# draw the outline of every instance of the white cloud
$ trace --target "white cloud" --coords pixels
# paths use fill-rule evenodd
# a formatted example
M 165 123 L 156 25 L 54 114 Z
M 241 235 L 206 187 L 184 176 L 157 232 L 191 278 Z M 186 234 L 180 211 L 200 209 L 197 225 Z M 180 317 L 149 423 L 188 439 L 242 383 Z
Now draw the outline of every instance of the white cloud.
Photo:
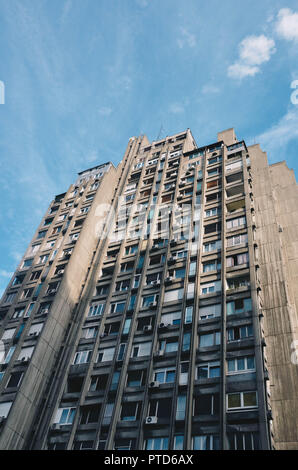
M 184 112 L 184 107 L 181 105 L 177 103 L 174 103 L 170 105 L 169 111 L 174 114 L 179 114 Z
M 232 78 L 239 79 L 241 79 L 247 76 L 253 76 L 260 71 L 259 67 L 255 66 L 252 66 L 239 63 L 236 63 L 228 67 L 228 76 Z
M 0 277 L 11 278 L 13 274 L 13 272 L 9 272 L 5 270 L 1 269 L 0 270 Z
M 258 36 L 249 36 L 242 40 L 239 46 L 239 60 L 232 65 L 228 67 L 228 77 L 241 79 L 247 76 L 253 76 L 260 72 L 260 65 L 265 62 L 269 61 L 271 57 L 276 51 L 274 40 L 269 38 L 264 35 Z
M 286 146 L 292 141 L 298 139 L 298 106 L 290 108 L 286 114 L 275 124 L 270 128 L 256 138 L 256 142 L 260 143 L 262 148 L 263 148 L 267 151 L 269 159 L 271 163 L 279 161 L 282 159 L 281 155 L 285 154 Z
M 219 87 L 216 86 L 211 84 L 207 84 L 203 86 L 202 91 L 203 94 L 218 94 L 220 91 Z
M 294 12 L 288 8 L 284 8 L 279 11 L 277 16 L 276 31 L 280 37 L 284 39 L 289 41 L 293 40 L 294 41 L 298 41 L 298 12 Z
M 180 38 L 177 39 L 177 43 L 180 49 L 182 49 L 185 45 L 192 48 L 196 46 L 196 36 L 188 31 L 186 28 L 181 27 L 180 30 L 181 35 Z
M 269 38 L 264 35 L 258 36 L 250 36 L 244 39 L 240 44 L 240 58 L 241 62 L 245 64 L 254 66 L 259 65 L 270 60 L 271 55 L 276 51 L 275 46 L 274 40 Z

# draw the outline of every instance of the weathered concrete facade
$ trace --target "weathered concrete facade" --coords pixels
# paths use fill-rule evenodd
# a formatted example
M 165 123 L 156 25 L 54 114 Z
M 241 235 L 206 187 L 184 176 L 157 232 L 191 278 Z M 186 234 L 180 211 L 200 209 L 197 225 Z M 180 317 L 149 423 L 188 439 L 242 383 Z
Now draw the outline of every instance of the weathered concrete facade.
M 259 249 L 259 260 L 260 282 L 262 289 L 262 297 L 263 325 L 267 348 L 266 352 L 270 381 L 270 390 L 273 419 L 272 425 L 276 449 L 298 450 L 298 398 L 297 387 L 298 381 L 297 346 L 298 330 L 297 326 L 298 296 L 298 189 L 293 171 L 288 169 L 285 161 L 269 166 L 266 155 L 257 145 L 248 148 L 252 163 L 252 189 L 255 202 L 255 211 L 257 230 L 257 238 Z
M 0 449 L 162 449 L 241 449 L 298 449 L 297 424 L 297 358 L 295 351 L 297 332 L 298 270 L 297 187 L 293 173 L 284 162 L 269 166 L 264 152 L 256 145 L 247 148 L 244 141 L 237 141 L 234 129 L 219 132 L 217 142 L 199 148 L 189 130 L 150 144 L 146 136 L 131 138 L 121 163 L 115 168 L 109 163 L 81 172 L 67 193 L 57 196 L 51 204 L 0 303 L 0 336 L 4 349 L 0 356 Z

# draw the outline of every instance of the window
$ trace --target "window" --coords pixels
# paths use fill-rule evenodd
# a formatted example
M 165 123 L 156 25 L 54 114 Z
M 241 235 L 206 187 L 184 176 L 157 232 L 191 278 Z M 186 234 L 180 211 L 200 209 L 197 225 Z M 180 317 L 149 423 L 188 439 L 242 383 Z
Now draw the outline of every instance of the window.
M 255 359 L 253 355 L 249 355 L 251 356 L 247 356 L 236 358 L 228 359 L 227 362 L 227 366 L 228 374 L 230 375 L 244 372 L 249 371 L 254 371 L 255 369 Z
M 203 334 L 199 336 L 199 343 L 200 347 L 207 347 L 217 345 L 221 344 L 220 343 L 220 332 L 212 332 L 214 333 L 207 334 Z
M 101 409 L 100 405 L 90 405 L 88 406 L 83 406 L 81 411 L 80 424 L 82 424 L 97 423 L 99 418 L 100 410 Z
M 40 256 L 38 260 L 38 264 L 44 264 L 48 261 L 49 257 L 49 254 L 44 255 Z
M 157 438 L 152 438 L 145 440 L 145 450 L 168 450 L 169 441 L 168 437 L 155 437 Z
M 227 246 L 229 247 L 236 246 L 240 244 L 243 244 L 248 242 L 248 237 L 247 233 L 239 235 L 238 235 L 231 237 L 227 238 Z
M 164 297 L 164 302 L 174 302 L 172 301 L 182 300 L 184 292 L 184 289 L 176 289 L 178 290 L 174 290 L 166 291 Z
M 91 377 L 90 388 L 89 386 L 89 391 L 104 391 L 106 387 L 109 375 L 99 375 L 99 376 L 95 376 Z
M 28 336 L 38 336 L 42 329 L 44 324 L 42 323 L 36 323 L 32 324 L 28 332 Z
M 14 372 L 16 373 L 12 373 L 7 384 L 6 388 L 15 388 L 19 386 L 21 382 L 23 375 L 24 375 L 23 372 Z
M 154 372 L 154 381 L 156 381 L 160 383 L 173 383 L 175 380 L 175 368 L 162 368 L 164 369 L 159 369 L 155 371 Z
M 123 343 L 119 345 L 118 353 L 117 358 L 118 361 L 122 361 L 123 360 L 126 347 L 126 343 Z
M 127 291 L 129 289 L 130 283 L 130 279 L 125 280 L 121 281 L 120 281 L 116 283 L 116 285 L 115 290 L 118 291 Z
M 153 304 L 158 301 L 159 296 L 157 295 L 151 295 L 149 296 L 144 296 L 142 299 L 142 307 L 152 307 L 151 303 L 152 304 Z
M 13 319 L 20 318 L 24 315 L 25 309 L 25 307 L 23 307 L 15 309 L 14 313 L 12 317 Z
M 114 402 L 110 402 L 106 404 L 104 412 L 104 418 L 106 422 L 108 422 L 110 421 L 113 414 L 114 406 Z
M 87 363 L 91 360 L 90 359 L 92 352 L 91 350 L 82 350 L 84 351 L 79 351 L 75 353 L 74 361 L 73 364 L 80 364 Z
M 182 362 L 180 365 L 179 383 L 179 385 L 183 385 L 187 384 L 188 380 L 189 363 L 187 362 Z
M 249 260 L 249 256 L 248 253 L 243 253 L 241 254 L 240 254 L 232 256 L 226 258 L 226 261 L 227 267 L 232 267 L 241 265 L 246 264 L 248 264 Z
M 201 295 L 212 294 L 210 293 L 220 292 L 221 290 L 221 281 L 214 281 L 216 282 L 200 284 L 202 285 L 200 286 L 201 290 Z
M 69 242 L 73 242 L 78 240 L 79 236 L 79 232 L 72 234 L 69 236 Z
M 113 314 L 119 313 L 123 313 L 123 312 L 125 308 L 125 302 L 115 302 L 110 304 L 110 313 Z
M 203 273 L 206 273 L 212 271 L 220 271 L 221 269 L 221 265 L 220 260 L 213 260 L 215 261 L 207 262 L 203 263 Z
M 205 218 L 215 216 L 218 214 L 218 208 L 211 208 L 213 209 L 209 209 L 205 211 Z
M 230 229 L 236 228 L 242 226 L 244 226 L 246 223 L 246 217 L 244 216 L 242 217 L 231 219 L 226 222 L 228 231 Z
M 233 393 L 227 394 L 227 409 L 230 410 L 248 408 L 255 408 L 258 406 L 257 403 L 257 392 L 255 391 L 251 391 L 247 392 L 243 392 Z
M 210 189 L 214 188 L 219 186 L 219 180 L 216 180 L 208 182 L 206 186 L 207 190 Z
M 229 447 L 230 450 L 259 450 L 259 437 L 258 433 L 254 432 L 238 432 L 236 433 L 228 433 L 228 437 Z
M 163 314 L 161 316 L 161 323 L 172 325 L 180 325 L 181 321 L 181 315 L 182 315 L 181 311 L 177 311 L 179 312 L 175 312 Z
M 30 279 L 30 281 L 33 281 L 39 279 L 42 271 L 40 270 L 41 271 L 36 271 L 32 272 Z
M 68 425 L 73 423 L 74 416 L 76 411 L 76 408 L 59 408 L 57 411 L 54 421 L 54 423 L 57 423 L 63 425 Z
M 203 249 L 204 253 L 208 253 L 216 250 L 221 249 L 221 240 L 217 240 L 212 242 L 206 243 L 203 245 Z
M 92 327 L 90 328 L 84 328 L 83 331 L 83 337 L 86 339 L 91 339 L 96 337 L 98 329 L 98 327 Z
M 178 351 L 178 347 L 179 345 L 178 341 L 174 341 L 169 339 L 168 340 L 164 340 L 160 341 L 160 351 L 164 351 L 166 353 L 174 352 Z
M 42 231 L 38 232 L 37 239 L 41 239 L 45 238 L 45 237 L 47 233 L 46 229 L 45 231 Z
M 109 348 L 101 349 L 98 351 L 97 362 L 105 362 L 112 361 L 114 357 L 115 349 L 115 347 L 111 347 Z
M 242 287 L 245 287 L 250 286 L 250 280 L 249 276 L 244 276 L 240 277 L 236 276 L 238 277 L 228 278 L 227 281 L 227 289 L 238 289 Z
M 228 302 L 227 303 L 227 315 L 240 314 L 240 313 L 249 312 L 252 310 L 252 305 L 251 298 L 248 298 L 244 299 L 238 299 L 234 301 Z
M 143 385 L 144 370 L 137 370 L 135 371 L 130 371 L 128 372 L 127 381 L 127 387 L 139 387 Z
M 213 361 L 206 364 L 198 366 L 197 369 L 197 379 L 204 379 L 215 378 L 220 376 L 220 365 L 219 361 Z
M 184 435 L 175 435 L 174 438 L 174 450 L 183 450 L 184 442 Z
M 12 405 L 12 402 L 3 402 L 1 403 L 0 404 L 0 417 L 7 418 L 9 412 Z
M 195 397 L 194 400 L 194 416 L 207 415 L 218 415 L 219 413 L 220 407 L 219 394 L 199 394 L 201 395 Z
M 199 308 L 199 312 L 200 320 L 205 320 L 207 319 L 216 317 L 221 315 L 221 304 L 212 304 L 212 305 L 201 307 Z
M 104 310 L 104 304 L 91 304 L 89 308 L 88 315 L 88 317 L 98 316 L 102 315 L 102 314 Z
M 28 361 L 32 356 L 34 351 L 34 347 L 25 347 L 23 348 L 22 348 L 17 359 L 18 360 L 24 361 Z
M 129 332 L 131 323 L 131 319 L 126 319 L 124 324 L 122 333 L 123 335 L 127 335 Z
M 134 262 L 129 262 L 121 264 L 121 272 L 127 272 L 132 271 L 134 266 Z
M 132 350 L 131 356 L 132 358 L 145 356 L 149 356 L 151 352 L 151 348 L 152 344 L 151 342 L 143 342 L 145 343 L 141 343 L 133 345 Z
M 27 254 L 31 255 L 35 254 L 38 250 L 39 252 L 39 250 L 41 246 L 41 244 L 36 244 L 38 245 L 33 245 L 30 250 L 30 253 Z
M 95 295 L 98 296 L 100 296 L 107 295 L 107 294 L 109 290 L 109 285 L 101 285 L 96 287 L 96 291 Z
M 10 328 L 5 330 L 1 339 L 4 340 L 11 339 L 13 337 L 16 330 L 16 328 Z
M 133 402 L 132 403 L 128 402 L 130 403 L 125 403 L 122 405 L 121 416 L 121 421 L 134 421 L 138 419 L 139 417 L 140 408 L 139 403 Z
M 137 244 L 135 245 L 127 246 L 125 249 L 125 255 L 130 255 L 135 254 L 138 250 L 138 246 Z
M 185 318 L 184 322 L 185 324 L 189 324 L 192 323 L 193 311 L 193 306 L 188 306 L 187 308 L 186 306 L 185 313 Z
M 199 435 L 193 437 L 193 450 L 219 450 L 219 436 L 215 435 Z
M 22 284 L 23 281 L 25 277 L 25 274 L 19 274 L 21 275 L 16 275 L 12 285 L 14 286 Z
M 228 329 L 228 342 L 241 340 L 242 339 L 248 338 L 253 336 L 253 328 L 252 324 L 248 324 L 250 325 L 240 326 L 242 327 L 236 327 Z
M 9 363 L 14 352 L 16 348 L 16 346 L 11 346 L 13 347 L 10 347 L 6 355 L 4 360 L 4 364 L 8 364 Z M 0 353 L 0 357 L 2 360 L 1 355 L 2 352 L 2 358 L 4 354 L 4 351 L 1 351 Z
M 186 395 L 178 395 L 177 399 L 176 416 L 176 420 L 183 420 L 185 419 L 186 403 Z
M 33 263 L 33 258 L 28 259 L 24 260 L 22 267 L 23 269 L 26 268 L 31 267 Z

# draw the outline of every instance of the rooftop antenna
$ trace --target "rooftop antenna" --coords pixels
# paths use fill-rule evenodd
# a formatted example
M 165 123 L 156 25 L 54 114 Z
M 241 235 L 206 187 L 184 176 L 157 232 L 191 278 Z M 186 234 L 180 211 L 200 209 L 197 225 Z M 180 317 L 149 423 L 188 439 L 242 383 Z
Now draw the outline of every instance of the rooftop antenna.
M 156 141 L 160 140 L 162 133 L 163 131 L 164 133 L 164 129 L 162 123 L 158 134 L 158 135 L 156 139 Z

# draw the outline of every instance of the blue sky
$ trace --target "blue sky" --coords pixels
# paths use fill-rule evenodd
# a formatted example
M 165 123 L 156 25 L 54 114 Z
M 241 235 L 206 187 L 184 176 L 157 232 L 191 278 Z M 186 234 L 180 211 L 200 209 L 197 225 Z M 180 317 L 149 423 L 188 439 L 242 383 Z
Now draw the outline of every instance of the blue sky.
M 298 2 L 271 0 L 224 0 L 110 0 L 0 0 L 0 35 L 1 45 L 0 78 L 5 87 L 5 103 L 0 106 L 0 295 L 7 284 L 49 203 L 54 195 L 65 191 L 74 180 L 77 172 L 109 160 L 116 164 L 121 160 L 129 138 L 145 132 L 150 140 L 163 137 L 191 128 L 198 145 L 202 145 L 215 141 L 217 132 L 234 126 L 238 138 L 244 138 L 248 144 L 260 142 L 271 163 L 284 159 L 297 172 L 298 114 L 298 95 L 290 86 L 298 77 Z

